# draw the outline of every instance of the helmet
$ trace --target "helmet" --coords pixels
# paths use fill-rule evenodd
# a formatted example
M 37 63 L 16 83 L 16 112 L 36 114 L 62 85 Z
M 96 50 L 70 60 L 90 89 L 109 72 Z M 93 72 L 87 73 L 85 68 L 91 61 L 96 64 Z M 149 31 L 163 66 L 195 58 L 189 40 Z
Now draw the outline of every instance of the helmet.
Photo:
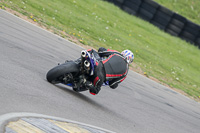
M 127 61 L 129 64 L 132 63 L 134 58 L 134 54 L 129 50 L 125 50 L 120 53 L 125 57 L 126 57 Z

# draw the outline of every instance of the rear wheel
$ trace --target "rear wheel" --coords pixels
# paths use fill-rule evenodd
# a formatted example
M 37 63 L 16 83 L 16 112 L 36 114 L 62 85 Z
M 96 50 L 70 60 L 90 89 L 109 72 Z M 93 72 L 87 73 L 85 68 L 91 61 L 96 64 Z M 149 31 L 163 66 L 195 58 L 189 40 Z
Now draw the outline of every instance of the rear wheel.
M 72 61 L 65 63 L 57 66 L 48 71 L 47 75 L 46 76 L 47 81 L 53 84 L 61 83 L 64 82 L 64 78 L 67 76 L 72 75 L 70 74 L 75 74 L 79 72 L 79 65 Z

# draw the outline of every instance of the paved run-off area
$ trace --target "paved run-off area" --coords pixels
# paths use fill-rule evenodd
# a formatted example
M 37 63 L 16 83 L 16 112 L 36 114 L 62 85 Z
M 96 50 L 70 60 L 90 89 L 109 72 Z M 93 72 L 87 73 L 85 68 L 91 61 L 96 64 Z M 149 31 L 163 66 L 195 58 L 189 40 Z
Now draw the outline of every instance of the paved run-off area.
M 3 133 L 114 133 L 114 132 L 104 129 L 90 125 L 61 118 L 53 117 L 40 114 L 28 113 L 25 112 L 21 113 L 11 113 L 5 114 L 0 116 L 0 132 Z
M 40 118 L 22 118 L 17 121 L 9 122 L 5 129 L 5 133 L 16 133 L 14 132 L 21 133 L 27 133 L 25 132 L 34 133 L 46 133 L 50 132 L 65 133 L 105 133 L 107 132 L 99 131 L 96 129 L 90 128 L 92 127 L 83 126 L 76 124 L 65 122 L 57 121 L 48 119 Z

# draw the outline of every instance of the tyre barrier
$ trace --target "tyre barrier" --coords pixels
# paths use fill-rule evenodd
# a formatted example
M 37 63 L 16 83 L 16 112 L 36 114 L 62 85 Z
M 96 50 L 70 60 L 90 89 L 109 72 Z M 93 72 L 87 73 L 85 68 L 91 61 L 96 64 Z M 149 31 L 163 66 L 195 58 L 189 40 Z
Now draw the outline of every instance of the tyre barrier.
M 122 9 L 128 13 L 133 15 L 137 15 L 137 13 L 139 9 L 141 2 L 141 0 L 124 0 L 122 7 Z
M 126 12 L 132 15 L 134 15 L 143 19 L 147 21 L 156 26 L 162 30 L 172 35 L 180 38 L 186 41 L 199 47 L 200 49 L 200 25 L 196 24 L 192 22 L 186 18 L 172 11 L 167 8 L 160 5 L 154 1 L 152 0 L 105 0 L 114 3 L 114 4 Z

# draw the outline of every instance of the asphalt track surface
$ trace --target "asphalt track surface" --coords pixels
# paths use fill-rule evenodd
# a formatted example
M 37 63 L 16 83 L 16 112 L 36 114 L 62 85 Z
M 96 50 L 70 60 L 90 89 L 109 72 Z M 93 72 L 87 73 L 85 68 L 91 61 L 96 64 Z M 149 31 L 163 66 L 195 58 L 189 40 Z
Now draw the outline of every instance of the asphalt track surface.
M 99 94 L 95 96 L 88 93 L 90 92 L 77 93 L 67 86 L 59 85 L 52 85 L 46 81 L 46 72 L 60 62 L 63 62 L 67 59 L 75 59 L 80 57 L 80 51 L 84 49 L 55 35 L 22 20 L 0 9 L 0 115 L 1 115 L 13 112 L 24 112 L 35 113 L 59 117 L 92 125 L 120 133 L 200 133 L 200 104 L 180 94 L 175 92 L 170 89 L 155 82 L 132 71 L 129 71 L 128 77 L 124 81 L 116 90 L 113 90 L 108 87 L 103 87 Z

